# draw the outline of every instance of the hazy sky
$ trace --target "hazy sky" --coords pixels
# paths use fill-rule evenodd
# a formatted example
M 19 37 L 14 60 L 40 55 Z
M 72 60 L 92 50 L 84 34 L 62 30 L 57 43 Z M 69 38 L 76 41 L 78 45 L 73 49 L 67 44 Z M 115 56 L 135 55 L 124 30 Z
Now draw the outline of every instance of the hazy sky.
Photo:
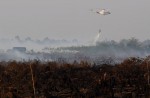
M 141 40 L 150 39 L 150 0 L 0 0 L 0 38 L 12 38 L 17 35 L 21 36 L 23 38 L 29 36 L 36 39 L 41 39 L 47 37 L 57 39 L 76 39 L 80 40 L 89 41 L 93 40 L 97 33 L 100 28 L 102 31 L 101 38 L 105 40 L 119 40 L 125 38 L 127 39 L 133 37 L 137 38 Z M 106 16 L 102 16 L 97 14 L 90 11 L 92 9 L 96 10 L 99 9 L 108 9 L 112 14 Z

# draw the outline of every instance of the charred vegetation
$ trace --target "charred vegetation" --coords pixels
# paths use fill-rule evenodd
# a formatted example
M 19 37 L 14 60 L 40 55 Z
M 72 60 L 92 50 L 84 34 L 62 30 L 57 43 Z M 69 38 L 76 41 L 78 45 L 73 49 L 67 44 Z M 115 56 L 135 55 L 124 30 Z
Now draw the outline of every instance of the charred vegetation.
M 104 64 L 102 65 L 93 65 L 83 61 L 80 63 L 74 62 L 73 64 L 63 63 L 60 64 L 56 62 L 49 62 L 43 63 L 39 61 L 36 60 L 27 62 L 18 62 L 14 61 L 6 62 L 0 62 L 0 94 L 1 98 L 138 98 L 136 97 L 143 98 L 141 97 L 149 98 L 150 96 L 150 87 L 148 78 L 149 74 L 149 70 L 147 66 L 148 62 L 147 59 L 143 60 L 136 58 L 130 58 L 119 64 L 113 65 Z M 32 73 L 31 71 L 32 68 Z M 34 86 L 33 84 L 34 81 Z

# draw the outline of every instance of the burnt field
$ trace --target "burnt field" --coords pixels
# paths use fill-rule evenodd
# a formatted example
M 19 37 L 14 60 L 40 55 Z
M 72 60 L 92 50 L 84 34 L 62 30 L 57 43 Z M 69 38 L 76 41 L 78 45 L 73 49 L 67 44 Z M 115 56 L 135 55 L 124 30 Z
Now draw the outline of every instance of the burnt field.
M 150 98 L 149 72 L 150 65 L 149 64 L 148 57 L 143 60 L 142 60 L 138 58 L 131 58 L 123 61 L 122 63 L 114 65 L 105 64 L 101 65 L 90 64 L 86 62 L 83 61 L 79 62 L 81 63 L 75 62 L 71 64 L 64 63 L 50 62 L 43 63 L 39 61 L 36 60 L 27 62 L 18 62 L 14 61 L 6 62 L 0 62 L 0 98 Z

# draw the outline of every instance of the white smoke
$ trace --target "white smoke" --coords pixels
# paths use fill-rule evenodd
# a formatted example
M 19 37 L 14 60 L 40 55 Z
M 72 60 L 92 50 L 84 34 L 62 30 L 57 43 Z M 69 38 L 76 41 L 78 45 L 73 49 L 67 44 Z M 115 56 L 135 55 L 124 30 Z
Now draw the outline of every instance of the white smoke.
M 13 41 L 13 39 L 11 44 L 7 43 L 6 45 L 9 47 L 14 42 L 17 46 L 32 45 L 31 48 L 32 50 L 27 49 L 27 51 L 25 52 L 10 52 L 2 50 L 2 47 L 0 50 L 0 61 L 5 60 L 26 60 L 37 59 L 43 61 L 56 61 L 61 58 L 61 60 L 65 60 L 67 62 L 73 62 L 74 60 L 79 61 L 83 60 L 87 60 L 90 62 L 109 62 L 120 62 L 129 57 L 142 57 L 142 58 L 150 55 L 150 40 L 146 40 L 142 42 L 141 42 L 134 38 L 128 39 L 124 39 L 119 42 L 111 41 L 99 41 L 100 37 L 99 33 L 96 38 L 96 45 L 84 46 L 78 46 L 78 45 L 71 47 L 65 46 L 58 48 L 45 48 L 38 50 L 35 51 L 35 50 L 38 46 L 41 43 L 43 46 L 44 47 L 49 44 L 49 40 L 45 41 L 44 41 L 44 45 L 43 42 L 43 41 L 38 41 L 38 43 L 38 44 L 35 49 L 35 46 L 31 43 L 33 43 L 37 42 L 37 41 L 33 41 L 31 38 L 30 40 L 23 42 Z M 48 44 L 45 43 L 46 42 L 48 42 Z M 13 48 L 11 47 L 9 48 L 11 49 Z M 17 40 L 19 40 L 18 37 Z M 19 44 L 22 43 L 22 45 Z M 21 39 L 20 41 L 22 41 Z
M 100 29 L 97 35 L 94 40 L 94 45 L 96 45 L 99 41 L 100 43 L 100 35 L 101 31 Z
M 143 58 L 150 55 L 150 40 L 148 40 L 141 42 L 134 38 L 132 38 L 127 40 L 125 39 L 121 40 L 120 42 L 110 41 L 105 41 L 97 42 L 97 44 L 92 46 L 84 46 L 74 47 L 63 48 L 61 49 L 65 49 L 63 50 L 68 49 L 73 51 L 74 50 L 78 51 L 78 54 L 82 54 L 80 56 L 80 58 L 84 59 L 86 57 L 87 60 L 93 62 L 91 61 L 100 62 L 105 61 L 105 62 L 109 61 L 117 63 L 121 62 L 125 59 L 131 57 L 138 57 Z

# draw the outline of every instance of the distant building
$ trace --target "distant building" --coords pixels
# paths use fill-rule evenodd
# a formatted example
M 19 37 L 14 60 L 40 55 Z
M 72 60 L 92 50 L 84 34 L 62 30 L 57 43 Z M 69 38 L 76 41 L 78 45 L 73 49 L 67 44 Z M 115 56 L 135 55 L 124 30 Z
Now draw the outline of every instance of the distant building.
M 13 47 L 13 49 L 11 50 L 21 52 L 26 52 L 26 47 Z

